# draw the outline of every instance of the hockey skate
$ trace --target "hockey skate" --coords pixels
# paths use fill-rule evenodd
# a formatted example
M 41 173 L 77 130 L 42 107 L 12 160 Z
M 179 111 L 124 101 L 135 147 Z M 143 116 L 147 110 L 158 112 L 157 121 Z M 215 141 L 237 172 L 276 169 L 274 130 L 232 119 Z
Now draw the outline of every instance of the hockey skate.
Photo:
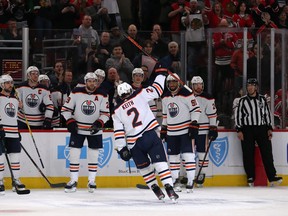
M 18 188 L 16 189 L 20 190 L 18 191 L 25 190 L 25 185 L 23 184 L 22 183 L 19 179 L 14 179 L 14 182 L 12 182 L 12 191 L 15 192 L 16 192 L 15 186 L 16 187 Z
M 195 181 L 197 188 L 202 188 L 205 181 L 205 173 L 201 173 Z
M 177 203 L 177 201 L 176 201 L 179 197 L 175 192 L 173 188 L 170 184 L 165 184 L 165 189 L 167 194 L 172 201 L 173 203 Z
M 269 181 L 271 187 L 280 185 L 282 183 L 283 179 L 284 178 L 277 176 L 275 176 L 270 180 Z
M 158 199 L 164 201 L 165 196 L 161 189 L 160 188 L 157 184 L 153 184 L 151 187 L 152 191 L 154 192 Z
M 0 180 L 0 195 L 5 195 L 5 187 L 3 181 L 4 180 Z
M 177 178 L 173 185 L 174 190 L 177 192 L 181 192 L 182 191 L 181 186 L 181 184 L 179 178 Z
M 97 187 L 95 182 L 88 182 L 87 188 L 88 186 L 88 192 L 93 193 L 94 193 L 94 192 Z
M 248 186 L 250 187 L 254 187 L 254 179 L 252 178 L 248 178 L 247 181 Z
M 65 191 L 67 193 L 71 193 L 76 192 L 77 188 L 77 182 L 72 180 L 70 181 L 66 184 L 64 192 Z

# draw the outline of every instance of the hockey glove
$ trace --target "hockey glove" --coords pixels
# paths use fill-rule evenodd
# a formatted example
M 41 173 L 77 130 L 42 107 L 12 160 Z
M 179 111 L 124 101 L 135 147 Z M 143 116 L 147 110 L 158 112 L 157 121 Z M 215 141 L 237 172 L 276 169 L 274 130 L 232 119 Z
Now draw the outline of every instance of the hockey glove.
M 155 70 L 155 73 L 165 75 L 163 76 L 168 76 L 168 69 L 166 68 L 159 68 Z
M 3 126 L 4 125 L 0 125 L 0 140 L 3 140 L 5 137 L 5 132 Z
M 43 123 L 43 129 L 51 129 L 52 128 L 51 123 L 52 123 L 52 119 L 48 118 L 45 118 L 44 122 Z
M 131 153 L 130 152 L 126 146 L 124 147 L 119 151 L 117 149 L 117 152 L 120 156 L 122 160 L 127 161 L 129 161 L 132 157 Z
M 39 110 L 41 113 L 45 113 L 46 109 L 46 105 L 43 103 L 42 102 L 39 106 Z
M 162 141 L 163 139 L 166 143 L 167 135 L 167 126 L 165 125 L 166 126 L 162 125 L 160 132 L 160 137 Z
M 216 126 L 210 126 L 209 129 L 208 138 L 213 141 L 217 139 L 216 138 L 218 137 L 218 131 Z
M 104 124 L 102 120 L 100 119 L 99 119 L 95 121 L 92 125 L 90 129 L 91 129 L 90 134 L 93 135 L 99 132 L 99 130 L 101 130 L 104 126 Z
M 72 118 L 70 119 L 66 122 L 68 131 L 72 134 L 77 134 L 78 132 L 78 126 L 76 121 L 74 121 L 76 120 Z
M 195 139 L 198 134 L 199 126 L 199 124 L 195 121 L 193 121 L 189 126 L 188 134 L 191 139 Z

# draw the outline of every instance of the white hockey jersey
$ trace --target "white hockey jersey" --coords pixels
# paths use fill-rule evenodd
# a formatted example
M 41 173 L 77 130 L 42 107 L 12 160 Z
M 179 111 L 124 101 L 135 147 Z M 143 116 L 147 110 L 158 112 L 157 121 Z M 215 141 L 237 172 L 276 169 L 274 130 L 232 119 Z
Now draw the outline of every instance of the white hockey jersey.
M 3 127 L 5 132 L 5 137 L 12 138 L 18 138 L 19 136 L 18 131 L 17 114 L 19 102 L 14 96 L 6 96 L 0 93 L 0 116 L 1 116 L 0 120 L 0 124 L 4 126 Z
M 110 116 L 109 111 L 109 104 L 107 95 L 101 88 L 97 88 L 94 92 L 90 93 L 87 92 L 85 87 L 80 87 L 74 89 L 67 99 L 61 110 L 61 113 L 66 120 L 66 121 L 72 118 L 76 120 L 78 127 L 78 134 L 85 135 L 91 135 L 89 130 L 94 122 L 99 119 L 103 121 L 104 123 L 108 121 Z M 100 131 L 94 135 L 98 135 L 102 132 Z
M 203 92 L 199 95 L 195 95 L 202 111 L 198 122 L 199 124 L 199 135 L 204 134 L 208 134 L 209 130 L 209 126 L 217 126 L 217 110 L 215 104 L 215 100 L 212 96 L 205 92 Z
M 195 121 L 199 122 L 201 111 L 199 104 L 193 93 L 189 92 L 187 89 L 182 87 L 176 95 L 172 96 L 171 92 L 167 92 L 162 99 L 162 118 L 163 116 L 162 125 L 167 125 L 167 135 L 173 136 L 187 134 L 190 123 L 195 120 Z
M 159 125 L 149 106 L 149 101 L 150 101 L 161 96 L 164 88 L 165 76 L 159 74 L 152 85 L 146 88 L 139 89 L 127 98 L 119 103 L 117 105 L 112 116 L 114 125 L 114 134 L 116 147 L 120 148 L 126 146 L 126 141 L 130 150 L 134 146 L 137 139 L 142 136 L 143 133 L 150 130 L 156 129 Z M 127 139 L 125 141 L 125 134 Z
M 22 101 L 24 110 L 20 109 L 19 109 L 18 113 L 18 117 L 19 121 L 26 123 L 25 118 L 26 117 L 28 121 L 31 126 L 42 126 L 43 124 L 43 119 L 48 118 L 52 119 L 54 108 L 51 98 L 51 95 L 49 90 L 44 86 L 39 84 L 39 85 L 35 87 L 31 87 L 28 85 L 28 81 L 27 81 L 23 83 L 19 85 L 19 86 L 16 90 L 20 101 Z M 39 107 L 42 102 L 46 105 L 46 109 L 45 113 L 41 113 L 39 109 Z

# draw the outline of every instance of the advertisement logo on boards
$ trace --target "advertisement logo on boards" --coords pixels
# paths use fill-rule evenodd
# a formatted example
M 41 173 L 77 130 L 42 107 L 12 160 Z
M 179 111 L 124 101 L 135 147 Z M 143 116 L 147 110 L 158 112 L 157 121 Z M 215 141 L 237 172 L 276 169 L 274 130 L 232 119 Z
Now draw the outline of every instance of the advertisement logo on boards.
M 98 163 L 98 167 L 103 168 L 110 160 L 112 153 L 113 149 L 113 145 L 112 138 L 110 137 L 103 139 L 103 149 L 99 149 Z M 57 159 L 65 159 L 66 163 L 65 167 L 68 168 L 69 168 L 69 162 L 70 164 L 69 157 L 70 159 L 69 142 L 70 138 L 71 137 L 67 136 L 65 145 L 58 145 L 57 149 L 58 155 L 57 154 Z M 83 146 L 81 149 L 80 159 L 87 159 L 87 146 Z
M 211 143 L 209 155 L 212 162 L 218 167 L 222 165 L 226 158 L 228 154 L 228 137 L 224 137 L 222 138 L 218 138 L 214 141 Z

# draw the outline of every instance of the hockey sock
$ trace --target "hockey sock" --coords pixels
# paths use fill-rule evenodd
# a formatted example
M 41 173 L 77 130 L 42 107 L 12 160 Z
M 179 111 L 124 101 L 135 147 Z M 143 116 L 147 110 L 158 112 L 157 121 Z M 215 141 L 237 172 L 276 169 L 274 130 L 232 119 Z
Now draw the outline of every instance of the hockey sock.
M 144 180 L 150 189 L 153 184 L 157 184 L 156 178 L 155 174 L 154 169 L 150 164 L 148 167 L 141 169 L 139 169 L 140 172 L 143 177 Z
M 4 154 L 0 155 L 0 179 L 1 181 L 4 177 Z
M 20 175 L 20 162 L 19 157 L 20 153 L 9 153 L 9 155 L 11 166 L 12 171 L 14 175 L 14 177 L 15 179 L 19 179 Z
M 196 164 L 195 159 L 195 154 L 193 153 L 183 153 L 182 156 L 185 161 L 185 166 L 188 180 L 187 184 L 192 186 L 193 182 L 195 175 Z
M 79 163 L 81 150 L 80 148 L 71 148 L 70 151 L 70 177 L 72 181 L 76 181 L 77 183 L 78 179 L 79 171 L 80 161 Z
M 170 172 L 167 162 L 158 162 L 154 164 L 156 171 L 157 171 L 161 181 L 163 185 L 167 184 L 167 183 L 171 185 L 172 187 L 173 183 L 171 174 L 171 170 Z
M 88 162 L 88 169 L 89 173 L 88 180 L 90 182 L 94 182 L 97 174 L 98 163 L 98 159 L 99 151 L 98 149 L 94 149 L 88 148 L 88 158 L 87 156 Z
M 180 154 L 176 155 L 169 155 L 170 168 L 173 181 L 174 183 L 176 180 L 179 176 L 180 168 L 181 164 L 180 159 Z
M 206 173 L 206 171 L 208 167 L 209 161 L 209 160 L 207 156 L 205 160 L 204 163 L 203 163 L 203 159 L 204 159 L 205 153 L 199 153 L 198 151 L 198 156 L 199 160 L 198 163 L 198 167 L 199 169 L 202 165 L 202 162 L 203 164 L 203 167 L 201 173 Z

